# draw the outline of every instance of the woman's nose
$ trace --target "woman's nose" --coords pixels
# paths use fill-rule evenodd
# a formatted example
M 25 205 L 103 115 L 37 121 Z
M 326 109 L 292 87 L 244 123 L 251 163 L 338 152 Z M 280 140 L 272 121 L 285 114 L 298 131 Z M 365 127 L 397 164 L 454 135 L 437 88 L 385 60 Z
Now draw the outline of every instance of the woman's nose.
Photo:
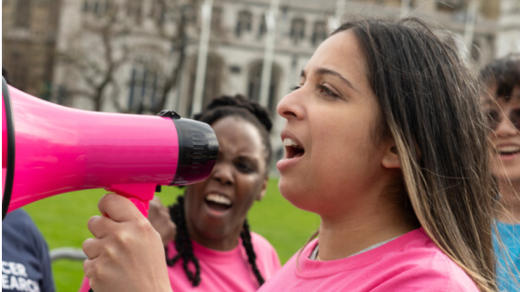
M 234 181 L 233 174 L 233 166 L 228 164 L 229 163 L 221 162 L 217 162 L 214 167 L 212 173 L 211 177 L 215 180 L 222 184 L 227 185 L 232 185 Z
M 498 124 L 496 130 L 494 131 L 496 136 L 503 137 L 515 135 L 519 133 L 519 131 L 511 121 L 509 118 L 503 118 Z
M 301 103 L 301 97 L 302 91 L 301 93 L 302 88 L 300 88 L 295 90 L 283 97 L 280 101 L 277 106 L 277 113 L 282 117 L 288 120 L 291 119 L 300 119 L 303 117 L 304 109 Z

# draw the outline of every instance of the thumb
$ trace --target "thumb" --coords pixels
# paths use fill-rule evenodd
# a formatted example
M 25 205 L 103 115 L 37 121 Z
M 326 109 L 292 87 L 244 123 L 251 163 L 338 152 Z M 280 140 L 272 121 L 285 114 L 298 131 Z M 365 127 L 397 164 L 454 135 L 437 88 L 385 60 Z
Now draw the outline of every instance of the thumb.
M 143 217 L 142 213 L 138 210 L 136 206 L 127 198 L 117 194 L 110 193 L 102 197 L 98 203 L 98 207 L 101 213 L 106 216 L 117 222 L 121 222 L 128 221 L 136 219 Z

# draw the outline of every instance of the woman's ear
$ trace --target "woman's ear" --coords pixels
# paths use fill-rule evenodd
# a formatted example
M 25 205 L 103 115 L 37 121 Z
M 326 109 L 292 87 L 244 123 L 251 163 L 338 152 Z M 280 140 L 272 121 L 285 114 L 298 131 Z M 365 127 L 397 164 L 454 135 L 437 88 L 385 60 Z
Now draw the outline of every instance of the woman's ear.
M 261 189 L 259 193 L 256 198 L 257 201 L 259 201 L 265 196 L 267 188 L 268 180 L 267 176 L 262 183 Z
M 385 151 L 385 153 L 382 159 L 382 165 L 384 168 L 391 169 L 399 168 L 401 167 L 400 162 L 400 160 L 398 152 L 396 145 L 393 143 L 387 147 Z

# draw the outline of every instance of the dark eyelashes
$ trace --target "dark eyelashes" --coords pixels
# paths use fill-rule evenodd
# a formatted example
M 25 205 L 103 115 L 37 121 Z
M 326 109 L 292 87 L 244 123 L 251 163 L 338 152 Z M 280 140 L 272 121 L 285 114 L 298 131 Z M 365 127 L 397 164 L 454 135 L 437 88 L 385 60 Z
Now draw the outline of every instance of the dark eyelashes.
M 317 86 L 317 87 L 320 93 L 321 93 L 334 98 L 339 98 L 339 95 L 329 88 L 326 86 L 321 84 Z M 297 85 L 292 87 L 291 86 L 290 90 L 293 91 L 297 90 L 302 87 L 299 85 Z
M 319 85 L 319 87 L 320 91 L 324 93 L 329 96 L 337 98 L 338 97 L 340 97 L 337 94 L 326 86 L 322 85 Z
M 294 85 L 296 86 L 292 86 L 290 89 L 290 91 L 294 91 L 299 89 L 301 86 L 299 85 Z
M 236 169 L 243 173 L 251 173 L 256 172 L 257 166 L 256 168 L 256 164 L 252 162 L 242 161 L 237 161 L 233 164 L 235 164 Z

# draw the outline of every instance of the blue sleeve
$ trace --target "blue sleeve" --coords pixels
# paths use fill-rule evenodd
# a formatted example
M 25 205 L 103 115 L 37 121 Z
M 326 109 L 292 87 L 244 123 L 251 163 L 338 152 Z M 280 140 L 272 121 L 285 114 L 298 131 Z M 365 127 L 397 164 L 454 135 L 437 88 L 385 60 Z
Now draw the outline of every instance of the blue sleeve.
M 46 292 L 55 292 L 48 246 L 43 236 L 28 214 L 23 209 L 19 209 L 7 214 L 2 223 L 2 261 L 3 267 L 2 271 L 3 281 L 2 291 L 20 291 L 19 283 L 29 283 L 26 285 L 35 285 L 39 286 L 39 291 Z
M 42 292 L 54 292 L 55 290 L 51 264 L 49 251 L 48 246 L 46 242 L 40 232 L 38 230 L 38 235 L 39 247 L 41 251 L 41 265 L 42 277 L 40 287 Z
M 40 265 L 41 279 L 39 279 L 40 291 L 43 292 L 54 292 L 55 288 L 53 279 L 52 270 L 49 251 L 48 244 L 39 230 L 30 217 L 27 218 L 31 222 L 27 222 L 25 225 L 28 230 L 28 233 L 32 235 L 34 239 L 34 248 L 37 252 L 36 253 L 39 258 Z

